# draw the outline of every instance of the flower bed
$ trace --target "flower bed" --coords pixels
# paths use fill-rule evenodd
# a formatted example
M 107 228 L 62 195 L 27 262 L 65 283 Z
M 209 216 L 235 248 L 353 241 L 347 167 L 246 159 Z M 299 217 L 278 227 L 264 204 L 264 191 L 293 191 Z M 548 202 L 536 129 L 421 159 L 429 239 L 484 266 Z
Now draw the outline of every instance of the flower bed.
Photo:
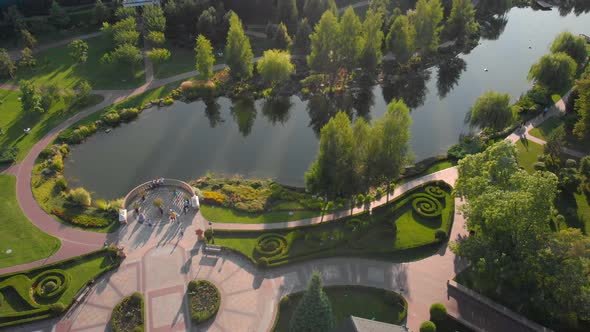
M 207 280 L 194 280 L 189 283 L 187 292 L 190 314 L 192 321 L 198 324 L 208 320 L 215 316 L 220 307 L 221 297 L 220 293 L 216 286 Z
M 113 332 L 144 332 L 144 299 L 142 295 L 136 292 L 131 295 L 126 297 L 114 307 L 111 317 L 110 322 Z

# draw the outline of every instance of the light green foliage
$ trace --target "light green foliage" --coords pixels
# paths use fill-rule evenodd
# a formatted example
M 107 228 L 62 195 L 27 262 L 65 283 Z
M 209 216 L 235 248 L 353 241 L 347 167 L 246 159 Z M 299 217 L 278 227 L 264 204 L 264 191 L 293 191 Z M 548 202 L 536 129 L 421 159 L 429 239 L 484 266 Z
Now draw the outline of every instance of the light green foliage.
M 91 204 L 91 196 L 89 192 L 83 188 L 81 187 L 70 190 L 69 195 L 69 199 L 76 204 L 83 206 L 90 206 Z
M 158 5 L 149 5 L 143 7 L 143 17 L 145 28 L 149 31 L 153 31 L 164 32 L 166 25 L 166 19 L 163 12 L 162 8 Z
M 435 332 L 437 331 L 436 326 L 432 321 L 425 321 L 420 325 L 419 330 L 419 332 Z
M 566 139 L 566 134 L 565 130 L 564 125 L 560 125 L 560 126 L 550 133 L 546 143 L 544 146 L 544 153 L 548 155 L 553 158 L 555 158 L 558 160 L 562 152 L 563 147 L 565 147 L 566 142 L 565 137 Z
M 448 31 L 451 38 L 458 38 L 462 40 L 465 40 L 469 38 L 477 32 L 479 28 L 479 24 L 476 20 L 475 15 L 475 10 L 471 1 L 472 0 L 453 0 L 453 4 L 450 15 L 447 20 Z
M 210 41 L 203 35 L 200 35 L 197 37 L 195 50 L 196 54 L 196 68 L 199 72 L 200 78 L 204 80 L 209 80 L 213 75 L 213 67 L 215 60 L 213 53 L 213 49 Z
M 546 54 L 536 63 L 532 65 L 528 75 L 529 80 L 533 80 L 542 86 L 553 91 L 557 91 L 569 87 L 572 83 L 577 67 L 575 60 L 565 53 Z
M 444 304 L 440 303 L 433 303 L 430 307 L 429 311 L 430 315 L 430 320 L 434 322 L 442 322 L 446 320 L 447 318 L 447 310 Z
M 314 71 L 324 73 L 333 73 L 337 70 L 336 53 L 338 49 L 340 37 L 339 25 L 336 17 L 331 11 L 327 11 L 322 15 L 320 20 L 314 29 L 314 33 L 309 37 L 310 39 L 311 52 L 307 57 L 308 66 Z
M 135 17 L 137 13 L 136 11 L 136 7 L 131 6 L 127 7 L 123 6 L 119 6 L 115 11 L 115 17 L 120 20 L 122 20 L 126 19 L 130 17 Z
M 10 56 L 6 50 L 7 49 L 0 48 L 0 77 L 9 78 L 14 78 L 16 70 L 16 67 Z
M 34 49 L 37 45 L 37 40 L 28 30 L 24 29 L 23 28 L 20 32 L 23 45 L 26 48 Z
M 588 53 L 586 47 L 586 41 L 583 37 L 574 35 L 570 32 L 562 32 L 556 37 L 551 46 L 551 53 L 558 53 L 562 52 L 565 53 L 575 60 L 579 64 L 583 63 L 586 59 L 588 57 Z
M 266 50 L 257 65 L 257 69 L 261 76 L 267 81 L 275 83 L 287 80 L 294 70 L 294 66 L 291 62 L 289 51 L 273 50 Z
M 157 64 L 157 63 L 161 63 L 166 61 L 170 58 L 171 54 L 171 53 L 168 49 L 162 48 L 155 48 L 147 52 L 147 56 L 149 57 L 151 61 Z
M 408 17 L 404 15 L 400 15 L 394 21 L 387 36 L 386 43 L 388 49 L 392 52 L 395 57 L 397 62 L 401 64 L 406 64 L 412 57 L 415 51 L 415 37 L 416 33 L 413 25 L 410 24 Z
M 242 23 L 237 14 L 232 12 L 229 20 L 230 24 L 225 51 L 226 64 L 229 66 L 231 75 L 235 78 L 246 79 L 252 76 L 253 68 L 253 54 L 249 39 L 245 34 L 243 28 Z
M 331 304 L 329 299 L 323 289 L 320 273 L 314 273 L 311 277 L 308 287 L 304 294 L 293 315 L 291 322 L 290 331 L 295 332 L 332 331 L 335 324 Z
M 418 0 L 415 11 L 411 13 L 410 20 L 414 27 L 416 32 L 416 46 L 423 54 L 432 52 L 437 50 L 439 43 L 440 32 L 442 28 L 441 23 L 443 19 L 443 8 L 440 0 Z
M 472 126 L 477 126 L 483 129 L 490 129 L 494 131 L 499 131 L 505 128 L 511 124 L 513 120 L 513 115 L 510 106 L 510 95 L 498 93 L 492 91 L 488 91 L 479 97 L 470 111 L 469 117 L 469 121 Z
M 58 1 L 52 1 L 52 3 L 49 12 L 50 16 L 50 20 L 55 27 L 59 28 L 66 28 L 70 22 L 70 18 L 67 12 L 59 5 Z
M 364 35 L 362 48 L 360 56 L 360 63 L 363 68 L 371 72 L 373 72 L 381 62 L 382 56 L 382 47 L 384 35 L 381 29 L 383 22 L 382 16 L 379 12 L 369 9 L 366 14 L 363 24 L 363 33 Z
M 110 15 L 110 11 L 108 7 L 103 4 L 102 0 L 97 0 L 95 4 L 95 6 L 93 10 L 93 18 L 95 23 L 101 23 L 107 21 Z
M 339 44 L 336 53 L 337 61 L 339 65 L 345 68 L 349 71 L 357 67 L 358 62 L 364 42 L 362 27 L 361 22 L 350 5 L 340 19 L 339 26 Z
M 29 48 L 25 47 L 21 52 L 21 57 L 19 60 L 19 66 L 24 67 L 28 67 L 30 68 L 36 66 L 37 62 L 33 55 L 32 50 Z
M 119 31 L 115 31 L 113 36 L 114 42 L 118 45 L 122 45 L 126 44 L 133 45 L 137 45 L 139 41 L 139 31 L 133 30 L 117 30 Z
M 146 38 L 150 43 L 156 46 L 164 45 L 165 41 L 165 35 L 163 32 L 155 31 L 151 31 L 147 34 Z
M 88 57 L 88 43 L 82 40 L 74 40 L 68 44 L 68 48 L 70 51 L 70 55 L 75 62 L 82 63 L 87 61 Z
M 31 111 L 41 113 L 45 111 L 42 106 L 42 96 L 40 90 L 30 81 L 22 80 L 19 82 L 19 86 L 21 94 L 21 107 L 23 112 L 29 112 Z
M 140 50 L 135 46 L 128 44 L 124 44 L 117 47 L 114 51 L 110 53 L 105 55 L 101 61 L 108 63 L 127 64 L 132 68 L 140 62 L 143 58 Z
M 576 83 L 576 90 L 578 94 L 578 97 L 575 101 L 575 109 L 578 116 L 578 120 L 574 127 L 573 133 L 580 139 L 584 139 L 589 137 L 590 133 L 590 67 L 589 67 L 584 74 Z
M 331 13 L 337 16 L 337 8 L 336 4 L 334 0 L 305 0 L 303 10 L 303 17 L 308 19 L 311 25 L 316 24 L 325 13 L 327 11 L 333 12 Z
M 278 22 L 284 22 L 288 24 L 296 24 L 298 17 L 298 10 L 296 0 L 278 0 L 277 2 Z

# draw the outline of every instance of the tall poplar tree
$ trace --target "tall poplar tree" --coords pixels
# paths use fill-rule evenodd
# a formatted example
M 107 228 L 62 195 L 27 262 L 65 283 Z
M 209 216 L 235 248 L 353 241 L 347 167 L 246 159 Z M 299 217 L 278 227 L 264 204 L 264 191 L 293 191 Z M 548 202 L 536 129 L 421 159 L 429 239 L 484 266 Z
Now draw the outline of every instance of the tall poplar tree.
M 196 53 L 196 68 L 199 72 L 199 75 L 202 80 L 208 80 L 212 77 L 213 73 L 213 67 L 215 60 L 213 53 L 213 48 L 210 41 L 203 35 L 199 35 L 196 40 L 196 45 L 195 49 Z
M 226 43 L 225 54 L 226 62 L 229 66 L 231 75 L 235 78 L 246 79 L 252 77 L 253 67 L 253 54 L 249 39 L 245 34 L 243 28 L 242 23 L 237 14 L 232 12 L 229 19 L 230 25 Z

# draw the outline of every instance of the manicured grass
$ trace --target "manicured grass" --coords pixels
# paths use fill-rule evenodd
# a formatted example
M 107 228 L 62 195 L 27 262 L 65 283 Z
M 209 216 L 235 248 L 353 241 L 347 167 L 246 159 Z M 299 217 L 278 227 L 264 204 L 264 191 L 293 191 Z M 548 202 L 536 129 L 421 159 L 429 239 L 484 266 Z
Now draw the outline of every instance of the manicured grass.
M 40 85 L 56 84 L 60 88 L 72 87 L 79 81 L 83 79 L 88 80 L 94 89 L 127 89 L 137 87 L 145 83 L 145 75 L 142 61 L 135 69 L 127 65 L 116 65 L 100 64 L 100 58 L 115 47 L 112 41 L 108 36 L 100 36 L 85 40 L 89 44 L 87 63 L 76 64 L 70 56 L 67 45 L 46 50 L 35 55 L 38 65 L 30 69 L 23 68 L 17 71 L 17 78 L 10 83 L 16 84 L 21 79 L 30 79 Z
M 261 214 L 249 214 L 240 212 L 229 208 L 215 206 L 201 205 L 201 214 L 208 220 L 213 222 L 234 223 L 243 223 L 247 224 L 262 223 L 273 223 L 290 221 L 316 217 L 321 215 L 321 211 L 273 211 Z
M 163 47 L 169 48 L 171 55 L 169 60 L 160 64 L 154 64 L 154 74 L 155 78 L 160 79 L 196 70 L 195 65 L 195 57 L 196 55 L 194 50 L 175 46 L 168 43 Z M 224 58 L 216 55 L 223 49 L 214 50 L 215 60 L 215 64 L 224 63 Z
M 114 307 L 111 316 L 110 324 L 114 332 L 137 332 L 144 331 L 144 322 L 145 318 L 144 299 L 140 293 L 136 292 L 131 295 L 126 297 Z
M 590 234 L 590 198 L 583 192 L 575 192 L 573 193 L 562 191 L 558 196 L 555 203 L 555 206 L 559 213 L 565 217 L 565 224 L 556 225 L 560 230 L 567 227 L 580 228 L 586 235 Z
M 48 318 L 59 315 L 69 307 L 80 290 L 91 281 L 95 279 L 105 272 L 119 265 L 120 261 L 113 249 L 107 248 L 85 255 L 30 270 L 0 276 L 0 293 L 3 299 L 0 309 L 0 327 L 9 326 Z M 59 292 L 52 296 L 42 296 L 35 290 L 37 285 L 43 283 L 56 277 Z
M 21 110 L 20 91 L 4 90 L 0 90 L 0 128 L 2 128 L 2 135 L 0 135 L 0 147 L 18 147 L 17 160 L 22 160 L 27 154 L 33 145 L 37 142 L 56 126 L 79 111 L 87 107 L 101 102 L 103 98 L 97 95 L 91 95 L 83 104 L 77 105 L 71 108 L 66 108 L 64 102 L 60 101 L 56 103 L 46 112 L 41 114 L 32 112 L 24 112 Z M 31 128 L 30 134 L 25 134 L 23 130 L 27 128 Z
M 416 175 L 402 178 L 398 183 L 398 185 L 400 185 L 421 177 L 455 166 L 457 164 L 453 161 L 449 160 L 443 160 L 435 163 L 430 166 L 422 172 Z
M 559 117 L 553 117 L 549 118 L 542 123 L 539 127 L 533 128 L 529 133 L 533 136 L 541 139 L 547 141 L 552 132 L 556 129 L 561 125 L 563 125 L 568 121 L 570 121 L 570 117 L 576 117 L 572 114 Z M 590 142 L 582 141 L 578 139 L 570 132 L 566 132 L 566 147 L 576 150 L 584 152 L 585 151 L 589 151 L 590 146 Z
M 58 239 L 43 232 L 28 220 L 21 210 L 16 199 L 16 180 L 13 175 L 0 175 L 0 209 L 2 216 L 0 219 L 0 228 L 2 231 L 0 234 L 0 268 L 23 264 L 41 259 L 49 256 L 56 252 L 60 247 L 62 243 Z M 11 249 L 11 253 L 6 252 Z
M 396 293 L 376 288 L 357 286 L 336 286 L 332 287 L 325 287 L 324 290 L 331 302 L 334 318 L 337 326 L 341 325 L 350 315 L 362 318 L 398 325 L 402 323 L 406 316 L 407 312 L 407 304 L 401 295 Z M 281 302 L 274 332 L 285 332 L 289 331 L 290 321 L 298 304 L 302 297 L 303 293 L 299 292 L 286 296 Z
M 518 164 L 528 172 L 531 173 L 535 172 L 533 165 L 538 161 L 537 157 L 543 153 L 543 146 L 533 142 L 529 140 L 520 139 L 516 144 L 517 150 L 517 156 Z
M 335 221 L 291 229 L 272 231 L 230 231 L 214 230 L 214 243 L 238 251 L 256 263 L 263 266 L 276 266 L 300 260 L 337 255 L 343 256 L 364 255 L 374 258 L 380 257 L 410 260 L 416 257 L 414 250 L 428 247 L 433 249 L 440 241 L 435 238 L 435 233 L 440 230 L 448 234 L 451 228 L 454 212 L 454 199 L 450 194 L 451 188 L 443 182 L 429 182 L 412 190 L 384 205 L 373 209 L 371 216 L 367 212 Z M 427 217 L 417 212 L 413 207 L 413 203 L 426 198 L 441 213 L 436 216 Z M 440 197 L 436 199 L 425 191 L 429 187 L 441 188 Z M 429 254 L 421 251 L 422 256 Z

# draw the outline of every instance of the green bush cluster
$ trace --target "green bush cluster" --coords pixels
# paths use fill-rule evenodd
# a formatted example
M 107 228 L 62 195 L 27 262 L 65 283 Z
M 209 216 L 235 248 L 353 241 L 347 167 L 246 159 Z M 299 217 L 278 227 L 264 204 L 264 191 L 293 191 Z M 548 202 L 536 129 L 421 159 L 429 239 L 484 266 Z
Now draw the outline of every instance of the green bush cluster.
M 219 291 L 215 285 L 206 280 L 194 280 L 189 282 L 187 291 L 191 320 L 197 324 L 207 321 L 215 315 L 219 309 L 221 300 L 221 296 Z
M 62 270 L 55 269 L 46 271 L 41 274 L 35 279 L 33 284 L 34 288 L 34 294 L 36 298 L 42 299 L 46 300 L 54 298 L 61 295 L 69 286 L 71 282 L 71 276 L 66 272 Z
M 205 99 L 210 98 L 215 96 L 217 92 L 217 87 L 215 83 L 211 81 L 195 81 L 188 84 L 183 84 L 180 90 L 182 94 L 186 99 L 191 100 L 195 100 L 201 98 Z
M 422 332 L 435 332 L 437 331 L 436 326 L 432 321 L 424 321 L 420 326 L 419 331 Z
M 140 332 L 144 331 L 145 318 L 144 307 L 144 299 L 141 293 L 136 292 L 131 295 L 126 297 L 114 307 L 111 316 L 110 322 L 113 332 Z
M 287 241 L 285 237 L 281 235 L 273 233 L 262 234 L 258 239 L 255 248 L 255 252 L 262 257 L 274 257 L 282 255 L 286 253 L 288 249 L 287 246 Z
M 447 310 L 444 304 L 440 303 L 435 303 L 430 306 L 429 312 L 430 314 L 430 320 L 434 322 L 441 322 L 447 319 Z
M 83 211 L 80 214 L 79 211 L 69 210 L 62 208 L 55 207 L 50 212 L 54 215 L 65 222 L 75 225 L 83 227 L 94 228 L 102 228 L 111 225 L 114 219 L 114 215 L 110 215 L 106 213 L 100 214 L 89 214 L 89 212 Z M 108 213 L 111 213 L 110 209 Z

